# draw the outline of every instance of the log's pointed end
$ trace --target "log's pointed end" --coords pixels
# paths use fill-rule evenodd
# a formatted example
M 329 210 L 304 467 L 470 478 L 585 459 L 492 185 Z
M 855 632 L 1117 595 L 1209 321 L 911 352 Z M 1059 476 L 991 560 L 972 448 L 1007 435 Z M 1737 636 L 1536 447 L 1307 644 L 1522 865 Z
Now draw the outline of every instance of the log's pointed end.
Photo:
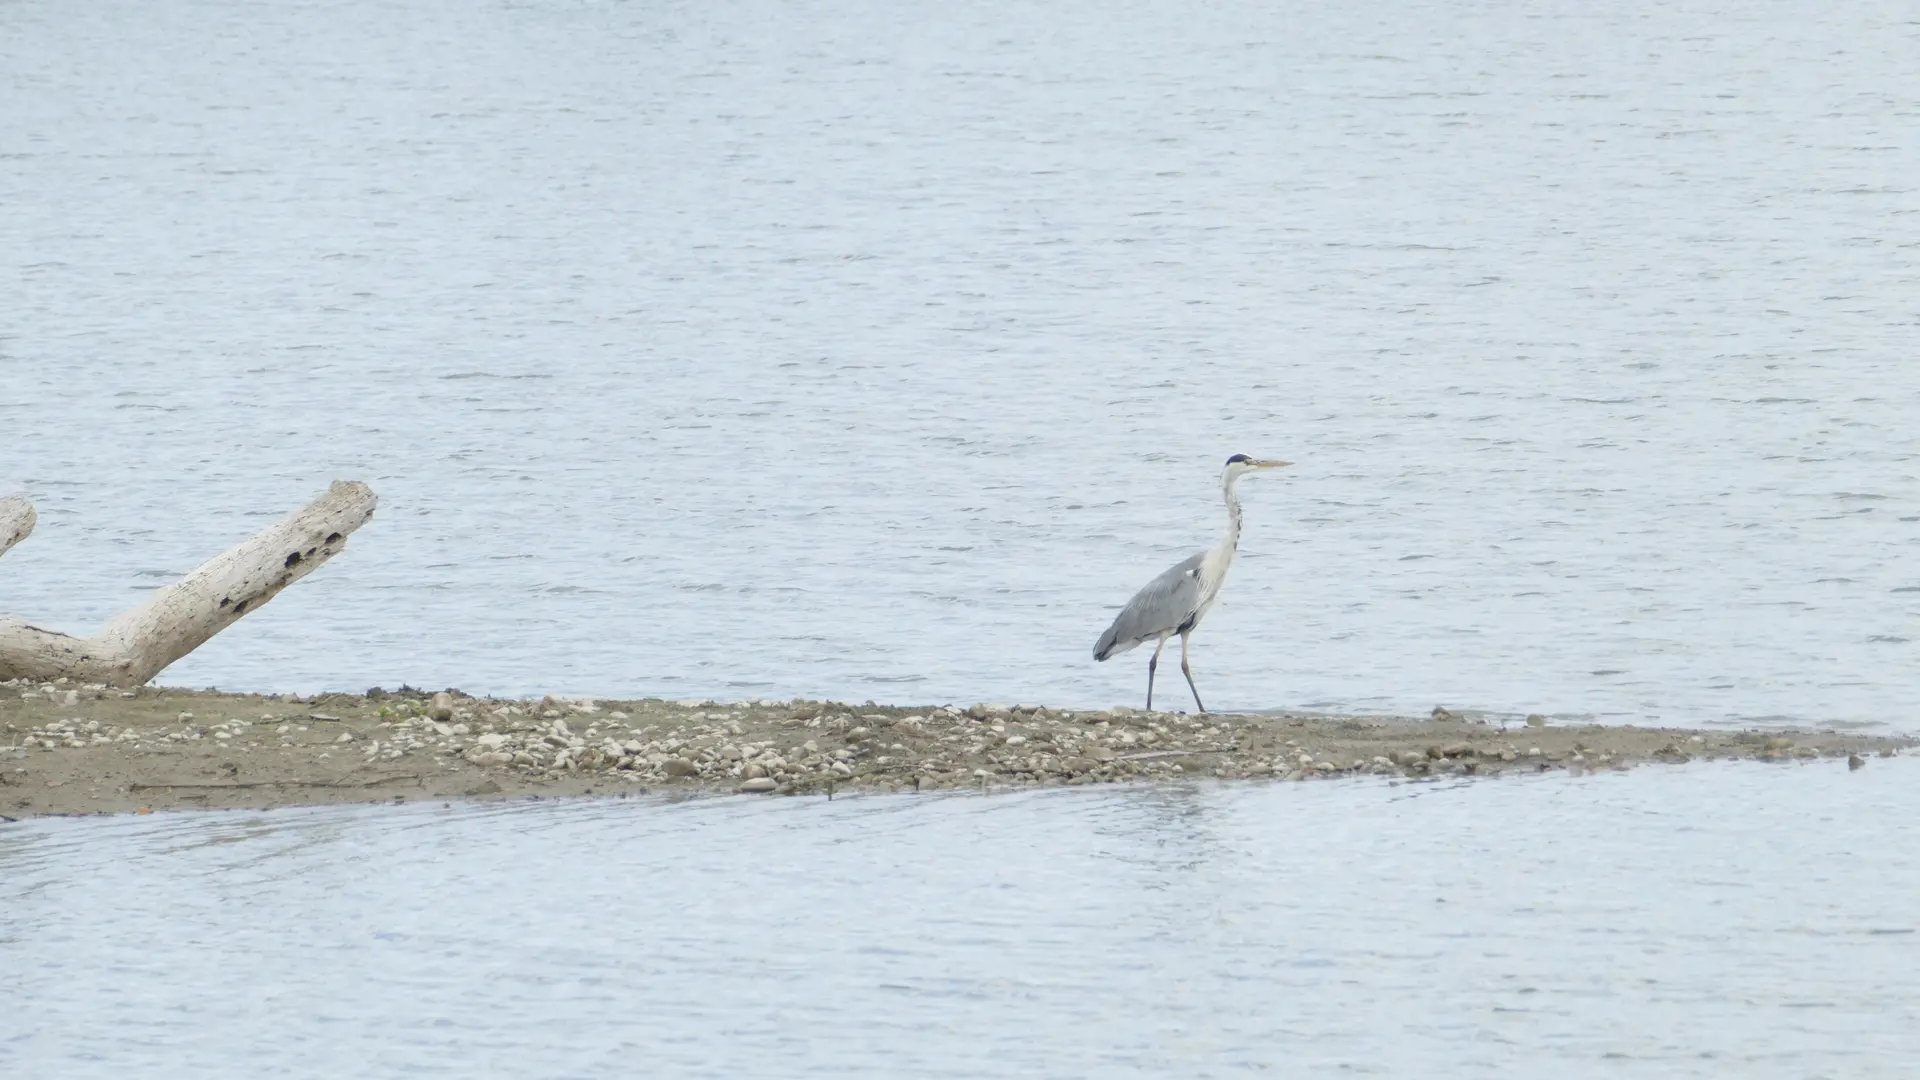
M 377 505 L 377 496 L 369 485 L 359 481 L 333 480 L 327 492 L 327 498 L 366 503 L 372 505 Z
M 37 514 L 31 502 L 22 495 L 0 497 L 0 553 L 4 553 L 32 533 L 37 520 Z
M 336 480 L 331 483 L 327 493 L 316 503 L 349 510 L 353 519 L 353 529 L 372 517 L 378 505 L 378 497 L 367 484 L 358 481 Z

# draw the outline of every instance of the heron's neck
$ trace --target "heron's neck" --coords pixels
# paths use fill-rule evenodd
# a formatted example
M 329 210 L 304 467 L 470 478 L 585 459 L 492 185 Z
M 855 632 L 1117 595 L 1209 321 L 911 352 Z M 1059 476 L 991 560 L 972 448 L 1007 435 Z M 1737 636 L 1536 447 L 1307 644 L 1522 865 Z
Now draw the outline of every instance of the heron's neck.
M 1223 493 L 1228 513 L 1228 527 L 1219 547 L 1224 556 L 1230 559 L 1236 551 L 1242 524 L 1242 509 L 1236 493 L 1237 476 L 1226 480 L 1223 485 Z

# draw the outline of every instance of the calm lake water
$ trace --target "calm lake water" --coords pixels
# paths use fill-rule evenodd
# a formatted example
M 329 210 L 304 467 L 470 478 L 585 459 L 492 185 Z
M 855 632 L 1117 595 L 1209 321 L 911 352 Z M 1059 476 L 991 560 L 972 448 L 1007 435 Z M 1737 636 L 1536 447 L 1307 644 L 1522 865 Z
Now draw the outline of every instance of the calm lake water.
M 1919 763 L 1897 758 L 1850 775 L 1842 765 L 1659 767 L 1622 775 L 1388 787 L 1371 781 L 950 796 L 390 807 L 39 821 L 0 828 L 0 1070 L 21 1080 L 209 1076 L 1210 1076 L 1906 1078 L 1920 1052 Z
M 1441 2 L 1278 10 L 1263 4 L 286 3 L 21 1 L 0 6 L 0 262 L 9 298 L 0 332 L 0 483 L 37 499 L 41 531 L 0 565 L 0 610 L 83 631 L 343 476 L 372 482 L 384 506 L 347 555 L 174 668 L 169 682 L 274 690 L 453 684 L 477 692 L 1137 704 L 1145 656 L 1093 665 L 1091 642 L 1137 585 L 1219 534 L 1218 466 L 1233 451 L 1294 458 L 1298 469 L 1249 481 L 1243 559 L 1197 644 L 1196 669 L 1216 708 L 1476 709 L 1696 723 L 1806 720 L 1920 725 L 1920 482 L 1920 140 L 1919 28 L 1907 3 L 1612 4 L 1594 13 Z

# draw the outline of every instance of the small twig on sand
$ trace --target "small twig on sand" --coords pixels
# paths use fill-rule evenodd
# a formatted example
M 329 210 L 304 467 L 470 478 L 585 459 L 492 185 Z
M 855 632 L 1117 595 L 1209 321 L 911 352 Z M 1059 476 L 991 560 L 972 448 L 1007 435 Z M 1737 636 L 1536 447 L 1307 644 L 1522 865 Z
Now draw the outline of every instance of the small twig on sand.
M 343 780 L 329 781 L 289 779 L 248 782 L 200 782 L 130 783 L 128 790 L 133 791 L 179 789 L 247 789 L 265 787 L 292 786 L 350 788 L 365 788 L 399 780 L 423 781 L 424 777 L 417 774 L 396 774 L 363 781 L 351 782 Z
M 1116 761 L 1131 761 L 1148 760 L 1216 753 L 1229 753 L 1238 751 L 1236 746 L 1179 750 L 1151 751 L 1117 756 Z

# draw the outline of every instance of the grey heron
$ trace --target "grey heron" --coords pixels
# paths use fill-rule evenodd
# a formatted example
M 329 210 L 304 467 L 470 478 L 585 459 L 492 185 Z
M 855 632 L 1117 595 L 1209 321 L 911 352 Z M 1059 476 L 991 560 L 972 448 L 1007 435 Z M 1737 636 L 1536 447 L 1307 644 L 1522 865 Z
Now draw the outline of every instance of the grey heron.
M 1188 638 L 1215 601 L 1234 558 L 1241 529 L 1242 509 L 1235 490 L 1239 478 L 1249 472 L 1287 466 L 1292 462 L 1256 459 L 1237 453 L 1227 460 L 1221 483 L 1229 520 L 1225 535 L 1216 546 L 1185 559 L 1153 579 L 1130 600 L 1098 640 L 1092 654 L 1098 662 L 1152 640 L 1156 647 L 1148 665 L 1147 710 L 1151 711 L 1154 676 L 1159 656 L 1168 637 L 1178 633 L 1181 641 L 1181 667 L 1200 713 L 1206 711 L 1193 681 L 1188 660 Z

